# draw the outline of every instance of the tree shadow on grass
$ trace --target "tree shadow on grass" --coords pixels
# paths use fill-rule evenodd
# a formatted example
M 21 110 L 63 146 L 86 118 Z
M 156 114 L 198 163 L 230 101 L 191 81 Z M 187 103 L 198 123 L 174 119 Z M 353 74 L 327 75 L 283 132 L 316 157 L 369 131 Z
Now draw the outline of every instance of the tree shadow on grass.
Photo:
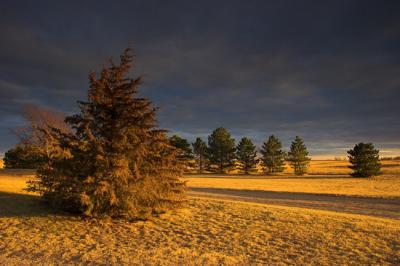
M 35 195 L 3 192 L 0 192 L 0 218 L 11 217 L 44 217 L 53 214 L 53 215 L 57 213 L 48 207 L 42 202 L 40 197 Z

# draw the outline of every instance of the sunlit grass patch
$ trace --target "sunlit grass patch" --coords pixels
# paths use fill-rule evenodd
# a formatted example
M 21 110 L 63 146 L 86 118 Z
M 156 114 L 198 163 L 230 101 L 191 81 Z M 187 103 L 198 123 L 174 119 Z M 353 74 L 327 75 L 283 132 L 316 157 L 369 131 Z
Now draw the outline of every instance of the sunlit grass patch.
M 263 177 L 245 176 L 227 176 L 197 175 L 195 176 L 191 175 L 186 178 L 189 187 L 236 189 L 251 190 L 262 190 L 273 191 L 296 192 L 324 194 L 347 195 L 388 198 L 393 197 L 400 197 L 400 178 L 397 176 L 382 176 L 371 178 L 356 178 L 342 177 L 320 176 L 303 177 L 283 176 L 267 176 Z
M 246 264 L 250 263 L 271 264 L 317 264 L 321 265 L 338 264 L 386 264 L 399 262 L 399 248 L 400 222 L 353 215 L 345 215 L 294 208 L 277 207 L 216 200 L 192 199 L 186 209 L 162 216 L 161 219 L 148 222 L 126 223 L 122 221 L 107 221 L 85 220 L 79 218 L 48 213 L 44 216 L 34 215 L 7 217 L 1 214 L 0 233 L 0 264 L 68 264 L 72 263 L 93 264 L 127 264 L 142 263 L 167 265 L 176 264 Z
M 166 214 L 153 221 L 130 223 L 119 220 L 89 220 L 63 214 L 57 214 L 39 204 L 36 196 L 20 194 L 25 181 L 10 183 L 22 177 L 13 178 L 6 184 L 4 177 L 0 177 L 2 195 L 0 195 L 0 264 L 6 265 L 45 264 L 106 264 L 192 265 L 197 264 L 203 265 L 284 264 L 308 264 L 321 265 L 344 264 L 362 265 L 369 264 L 387 265 L 400 263 L 399 245 L 400 221 L 321 211 L 220 200 L 192 198 L 185 209 Z

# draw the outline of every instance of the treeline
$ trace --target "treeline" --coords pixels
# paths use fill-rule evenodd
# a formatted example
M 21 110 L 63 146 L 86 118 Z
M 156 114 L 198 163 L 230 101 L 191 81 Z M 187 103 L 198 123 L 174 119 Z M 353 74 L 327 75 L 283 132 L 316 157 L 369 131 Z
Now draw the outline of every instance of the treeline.
M 295 175 L 304 175 L 307 171 L 310 161 L 309 154 L 303 140 L 298 136 L 292 141 L 288 153 L 283 150 L 281 141 L 274 135 L 269 136 L 259 150 L 250 138 L 244 137 L 240 139 L 239 143 L 235 146 L 235 140 L 226 128 L 220 127 L 212 132 L 208 137 L 207 144 L 202 138 L 196 138 L 195 142 L 190 145 L 187 140 L 176 135 L 169 138 L 171 145 L 175 146 L 180 152 L 179 160 L 183 162 L 187 170 L 194 169 L 199 173 L 209 172 L 221 174 L 238 167 L 242 173 L 249 174 L 258 170 L 257 165 L 261 166 L 263 173 L 268 174 L 275 174 L 283 172 L 287 161 L 293 169 Z M 349 168 L 353 170 L 351 175 L 355 177 L 367 177 L 381 175 L 381 165 L 379 156 L 379 152 L 372 143 L 364 143 L 360 142 L 347 152 L 349 154 L 348 159 L 350 163 Z
M 236 146 L 235 140 L 227 129 L 221 127 L 214 130 L 208 137 L 207 142 L 199 137 L 192 143 L 177 135 L 168 138 L 169 144 L 177 149 L 176 159 L 184 165 L 186 172 L 209 173 L 218 173 L 222 174 L 236 169 L 245 174 L 257 173 L 260 169 L 265 174 L 279 174 L 285 170 L 286 162 L 291 166 L 296 175 L 304 175 L 307 171 L 310 161 L 309 154 L 303 140 L 297 135 L 291 143 L 289 151 L 284 151 L 281 141 L 274 135 L 269 136 L 259 149 L 248 137 L 242 137 Z M 5 153 L 4 162 L 5 168 L 12 168 L 37 169 L 46 163 L 47 154 L 50 149 L 48 141 L 43 136 L 43 131 L 38 128 L 55 127 L 65 132 L 70 130 L 65 124 L 62 114 L 37 106 L 26 106 L 25 115 L 29 123 L 26 127 L 15 129 L 20 141 L 16 146 Z M 399 158 L 379 158 L 379 151 L 375 149 L 372 143 L 359 143 L 352 149 L 348 151 L 348 159 L 351 165 L 349 166 L 353 171 L 352 175 L 356 177 L 366 177 L 379 175 L 381 166 L 380 160 L 395 159 Z
M 208 137 L 207 143 L 201 138 L 196 138 L 195 142 L 190 144 L 187 140 L 176 135 L 170 137 L 170 143 L 181 151 L 179 159 L 185 162 L 188 169 L 196 169 L 198 173 L 210 172 L 223 173 L 233 169 L 237 166 L 242 173 L 249 174 L 257 171 L 257 165 L 261 165 L 263 172 L 267 174 L 274 174 L 284 172 L 286 160 L 293 169 L 296 175 L 302 175 L 306 173 L 310 160 L 306 146 L 301 138 L 296 136 L 292 143 L 288 152 L 284 152 L 281 141 L 276 136 L 272 135 L 263 143 L 259 150 L 250 138 L 245 137 L 241 138 L 238 144 L 235 144 L 235 140 L 227 129 L 220 127 L 212 132 Z

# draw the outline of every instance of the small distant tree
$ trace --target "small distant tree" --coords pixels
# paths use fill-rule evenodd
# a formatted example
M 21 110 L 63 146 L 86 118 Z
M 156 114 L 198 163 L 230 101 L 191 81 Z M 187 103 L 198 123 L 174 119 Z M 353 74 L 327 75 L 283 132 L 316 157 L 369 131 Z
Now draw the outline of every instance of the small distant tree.
M 379 158 L 379 150 L 375 149 L 372 143 L 359 143 L 354 146 L 354 148 L 348 151 L 349 157 L 349 161 L 351 164 L 350 168 L 353 169 L 353 173 L 350 175 L 357 177 L 365 177 L 376 176 L 381 174 L 381 164 Z
M 71 128 L 65 121 L 65 115 L 64 113 L 35 104 L 26 104 L 23 108 L 23 116 L 26 122 L 26 124 L 22 126 L 15 128 L 14 132 L 19 140 L 20 144 L 25 145 L 35 146 L 40 149 L 46 152 L 47 146 L 48 145 L 46 136 L 42 129 L 56 128 L 63 132 L 71 132 Z
M 306 173 L 309 165 L 310 159 L 308 156 L 308 152 L 306 147 L 303 141 L 300 137 L 296 136 L 294 141 L 292 142 L 289 153 L 288 154 L 288 160 L 293 168 L 296 175 L 302 175 Z
M 121 55 L 119 64 L 115 64 L 111 61 L 108 67 L 103 68 L 99 76 L 94 73 L 89 75 L 90 84 L 87 101 L 79 102 L 80 113 L 66 118 L 66 122 L 72 128 L 72 132 L 65 132 L 53 127 L 41 129 L 45 134 L 49 150 L 46 163 L 38 170 L 37 179 L 29 183 L 29 190 L 40 193 L 52 206 L 94 217 L 121 217 L 131 219 L 145 219 L 155 214 L 180 206 L 185 200 L 185 183 L 179 179 L 183 172 L 182 164 L 177 160 L 178 150 L 170 144 L 165 131 L 157 127 L 156 116 L 157 109 L 153 107 L 151 101 L 137 96 L 138 86 L 143 82 L 141 77 L 132 79 L 127 76 L 133 59 L 129 48 Z
M 40 167 L 44 163 L 45 158 L 42 152 L 36 146 L 30 145 L 24 145 L 20 144 L 6 152 L 3 159 L 4 163 L 4 167 L 10 169 L 36 169 Z
M 181 161 L 188 167 L 188 166 L 192 166 L 191 160 L 193 160 L 193 155 L 191 147 L 188 141 L 185 139 L 177 135 L 174 135 L 168 139 L 171 145 L 178 149 L 178 152 L 177 159 Z
M 240 169 L 246 174 L 247 174 L 252 170 L 254 170 L 257 162 L 256 158 L 257 156 L 256 146 L 253 143 L 249 138 L 243 137 L 240 141 L 236 148 L 236 157 L 240 164 Z
M 13 131 L 18 138 L 19 142 L 16 146 L 8 151 L 5 155 L 5 168 L 17 168 L 36 169 L 47 160 L 45 159 L 49 154 L 49 144 L 43 129 L 47 130 L 52 127 L 58 129 L 63 132 L 68 132 L 71 130 L 68 125 L 64 121 L 65 117 L 63 113 L 33 104 L 28 104 L 23 107 L 23 115 L 25 119 L 25 124 L 14 129 Z
M 261 152 L 262 156 L 261 161 L 266 173 L 272 174 L 275 173 L 283 172 L 285 168 L 285 153 L 282 149 L 282 145 L 278 138 L 277 138 L 273 135 L 272 135 L 268 138 L 267 142 L 264 142 L 260 152 Z
M 208 149 L 207 145 L 201 138 L 197 137 L 195 142 L 193 144 L 192 142 L 193 152 L 195 156 L 196 162 L 196 164 L 198 169 L 198 173 L 202 173 L 206 166 L 207 157 L 207 153 Z
M 224 173 L 224 170 L 228 167 L 233 166 L 235 157 L 235 140 L 232 138 L 230 133 L 223 127 L 219 127 L 213 131 L 211 135 L 208 136 L 209 155 L 209 159 L 211 163 L 218 165 L 219 171 L 220 173 Z

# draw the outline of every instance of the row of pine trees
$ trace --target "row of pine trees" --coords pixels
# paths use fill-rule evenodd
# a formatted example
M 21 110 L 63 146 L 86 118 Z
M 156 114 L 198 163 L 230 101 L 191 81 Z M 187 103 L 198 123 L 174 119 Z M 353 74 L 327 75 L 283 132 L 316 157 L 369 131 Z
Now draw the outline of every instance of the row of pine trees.
M 281 141 L 272 134 L 263 144 L 259 152 L 261 156 L 258 156 L 258 151 L 256 146 L 250 138 L 243 137 L 236 146 L 235 141 L 228 130 L 220 126 L 212 132 L 208 137 L 208 143 L 199 137 L 190 145 L 188 141 L 176 135 L 170 137 L 170 143 L 181 151 L 179 157 L 179 159 L 185 162 L 188 167 L 195 167 L 198 173 L 202 173 L 206 171 L 223 173 L 233 168 L 237 164 L 242 172 L 246 174 L 256 171 L 257 164 L 261 165 L 265 173 L 272 174 L 283 172 L 285 169 L 285 161 L 289 162 L 292 167 L 296 175 L 302 175 L 306 173 L 310 160 L 307 149 L 303 141 L 300 137 L 296 136 L 291 144 L 290 149 L 287 153 L 283 150 Z

